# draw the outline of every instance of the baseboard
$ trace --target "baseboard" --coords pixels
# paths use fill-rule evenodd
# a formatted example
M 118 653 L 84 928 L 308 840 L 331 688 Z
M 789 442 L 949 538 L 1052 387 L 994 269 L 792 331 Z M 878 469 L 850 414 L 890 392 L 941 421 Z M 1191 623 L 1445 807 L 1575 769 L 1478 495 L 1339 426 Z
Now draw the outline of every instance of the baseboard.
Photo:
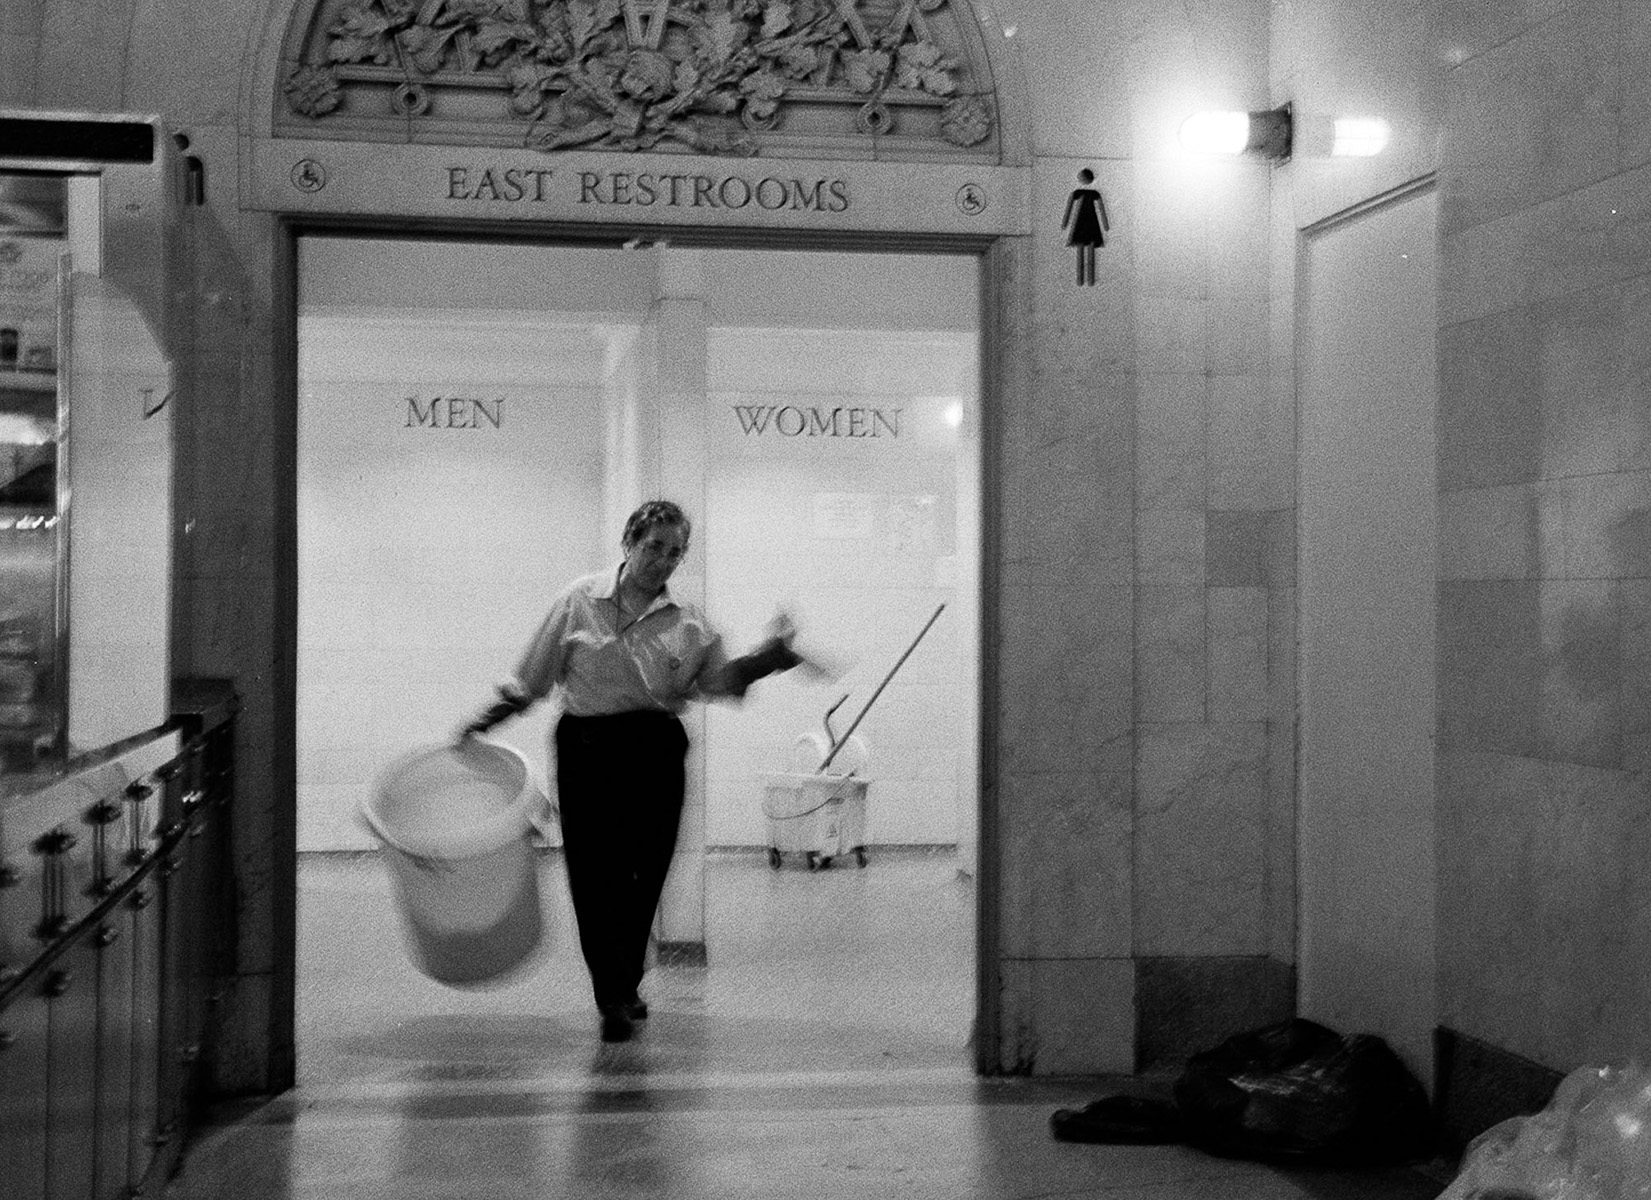
M 1440 1136 L 1446 1150 L 1457 1152 L 1480 1133 L 1503 1120 L 1540 1111 L 1550 1099 L 1565 1073 L 1458 1031 L 1442 1026 L 1435 1029 L 1435 1112 Z
M 663 966 L 690 966 L 705 967 L 708 962 L 706 943 L 702 940 L 697 941 L 659 941 L 655 945 L 657 964 Z

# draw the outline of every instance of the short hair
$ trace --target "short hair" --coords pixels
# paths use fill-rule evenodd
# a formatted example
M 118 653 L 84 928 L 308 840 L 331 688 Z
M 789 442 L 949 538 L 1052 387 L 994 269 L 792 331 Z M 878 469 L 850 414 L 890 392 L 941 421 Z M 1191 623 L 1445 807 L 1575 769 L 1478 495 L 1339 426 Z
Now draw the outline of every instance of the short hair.
M 656 527 L 662 525 L 680 527 L 685 538 L 691 536 L 691 522 L 680 506 L 669 500 L 658 499 L 645 502 L 629 515 L 622 532 L 622 546 L 627 550 L 634 546 Z

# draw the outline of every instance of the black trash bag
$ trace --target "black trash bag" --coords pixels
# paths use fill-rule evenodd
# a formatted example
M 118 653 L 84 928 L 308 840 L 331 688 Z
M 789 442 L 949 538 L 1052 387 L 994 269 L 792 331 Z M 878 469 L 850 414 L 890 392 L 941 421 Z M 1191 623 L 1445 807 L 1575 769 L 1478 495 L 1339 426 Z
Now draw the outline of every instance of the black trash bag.
M 1431 1153 L 1430 1117 L 1425 1090 L 1381 1038 L 1362 1034 L 1343 1038 L 1320 1024 L 1297 1018 L 1232 1038 L 1213 1049 L 1194 1056 L 1173 1087 L 1187 1142 L 1222 1156 L 1329 1166 L 1371 1165 L 1413 1161 Z
M 1079 1109 L 1058 1108 L 1051 1118 L 1051 1129 L 1055 1139 L 1070 1142 L 1149 1145 L 1181 1142 L 1184 1136 L 1178 1108 L 1168 1102 L 1120 1094 L 1099 1099 Z

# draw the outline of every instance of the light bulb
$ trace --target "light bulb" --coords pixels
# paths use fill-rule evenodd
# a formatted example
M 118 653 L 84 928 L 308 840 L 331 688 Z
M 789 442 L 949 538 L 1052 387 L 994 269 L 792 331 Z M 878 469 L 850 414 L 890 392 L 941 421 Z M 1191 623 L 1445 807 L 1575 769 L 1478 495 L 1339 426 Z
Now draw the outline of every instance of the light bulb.
M 1185 148 L 1195 153 L 1206 154 L 1238 154 L 1244 151 L 1250 135 L 1250 116 L 1243 112 L 1201 112 L 1188 117 L 1180 128 L 1180 140 Z
M 1335 118 L 1331 152 L 1332 156 L 1352 156 L 1365 157 L 1377 155 L 1387 146 L 1390 136 L 1390 127 L 1386 121 L 1374 118 Z

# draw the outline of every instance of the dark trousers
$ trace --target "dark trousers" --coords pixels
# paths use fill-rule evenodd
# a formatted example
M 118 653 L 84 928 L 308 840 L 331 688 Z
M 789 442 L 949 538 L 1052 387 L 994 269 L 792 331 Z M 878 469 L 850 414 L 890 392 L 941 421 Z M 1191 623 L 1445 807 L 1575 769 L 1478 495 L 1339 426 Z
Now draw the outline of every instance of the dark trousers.
M 687 736 L 679 719 L 665 712 L 636 712 L 597 717 L 562 716 L 556 730 L 558 794 L 565 863 L 581 946 L 598 1006 L 618 1005 L 634 997 L 642 977 L 649 934 L 674 852 L 684 797 Z

